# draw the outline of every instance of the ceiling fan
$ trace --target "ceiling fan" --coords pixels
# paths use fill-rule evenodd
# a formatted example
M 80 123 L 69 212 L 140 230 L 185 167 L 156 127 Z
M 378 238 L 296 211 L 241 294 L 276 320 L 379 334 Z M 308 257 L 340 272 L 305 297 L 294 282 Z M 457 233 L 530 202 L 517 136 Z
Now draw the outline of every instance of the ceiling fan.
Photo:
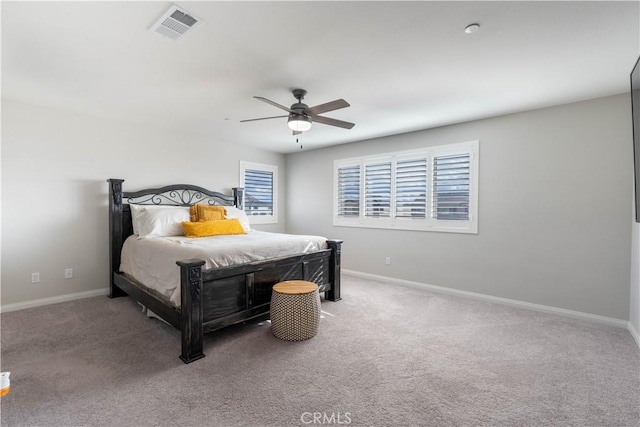
M 353 128 L 356 124 L 348 122 L 330 118 L 318 115 L 320 114 L 351 106 L 343 99 L 339 99 L 312 107 L 309 107 L 301 101 L 306 94 L 306 90 L 300 89 L 295 89 L 291 92 L 298 102 L 294 104 L 289 108 L 262 97 L 254 96 L 255 98 L 288 112 L 288 115 L 276 116 L 253 119 L 241 120 L 241 122 L 245 122 L 270 119 L 288 117 L 288 127 L 293 131 L 293 135 L 297 135 L 310 129 L 312 123 L 319 123 L 349 129 Z

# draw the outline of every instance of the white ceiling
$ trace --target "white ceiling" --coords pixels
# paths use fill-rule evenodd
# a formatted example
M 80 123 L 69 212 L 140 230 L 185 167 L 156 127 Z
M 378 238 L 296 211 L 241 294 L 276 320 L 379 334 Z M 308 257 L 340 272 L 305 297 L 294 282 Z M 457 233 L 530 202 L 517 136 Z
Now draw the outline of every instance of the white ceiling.
M 311 106 L 344 97 L 352 106 L 324 115 L 357 124 L 351 131 L 318 124 L 302 135 L 305 150 L 609 95 L 628 91 L 630 72 L 640 52 L 640 2 L 244 2 L 176 1 L 179 6 L 204 20 L 192 33 L 175 42 L 147 29 L 171 6 L 170 2 L 147 1 L 143 2 L 2 2 L 2 97 L 125 121 L 208 136 L 213 140 L 248 145 L 284 153 L 299 150 L 284 118 L 240 124 L 241 119 L 275 116 L 285 112 L 252 98 L 258 95 L 287 106 L 295 102 L 289 90 L 298 87 L 308 90 L 305 102 Z M 465 34 L 464 27 L 476 22 L 482 26 L 477 34 Z

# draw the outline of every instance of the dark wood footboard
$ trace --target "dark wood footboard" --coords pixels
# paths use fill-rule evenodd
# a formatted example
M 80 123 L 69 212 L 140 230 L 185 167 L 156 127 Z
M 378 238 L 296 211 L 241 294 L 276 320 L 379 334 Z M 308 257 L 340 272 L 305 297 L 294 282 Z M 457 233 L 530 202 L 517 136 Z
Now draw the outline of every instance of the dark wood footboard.
M 336 263 L 335 250 L 331 248 L 317 252 L 256 262 L 236 266 L 219 268 L 208 270 L 203 269 L 204 262 L 200 260 L 177 261 L 181 269 L 181 307 L 186 307 L 182 312 L 182 353 L 180 357 L 186 364 L 203 357 L 202 334 L 265 314 L 269 312 L 272 287 L 280 281 L 297 279 L 312 281 L 318 285 L 320 292 L 325 292 L 325 298 L 335 301 L 340 300 L 339 285 L 335 286 L 335 277 L 339 277 L 339 256 Z M 342 241 L 332 239 L 330 245 L 339 249 Z
M 269 313 L 272 287 L 278 282 L 286 280 L 308 280 L 317 284 L 327 300 L 340 301 L 341 240 L 327 240 L 328 249 L 297 255 L 214 269 L 203 269 L 205 262 L 198 259 L 176 260 L 181 276 L 181 307 L 176 308 L 132 278 L 119 272 L 121 251 L 124 241 L 132 232 L 130 210 L 128 204 L 134 197 L 152 201 L 156 205 L 162 204 L 187 205 L 195 198 L 184 192 L 196 192 L 195 201 L 200 202 L 203 197 L 212 198 L 222 205 L 242 206 L 242 188 L 234 189 L 234 196 L 228 196 L 198 187 L 187 185 L 179 185 L 127 193 L 122 191 L 122 179 L 110 179 L 109 217 L 111 278 L 109 297 L 129 295 L 181 331 L 182 339 L 182 351 L 180 357 L 186 364 L 204 357 L 202 334 Z M 164 196 L 157 195 L 166 192 L 178 194 L 179 203 L 166 203 Z

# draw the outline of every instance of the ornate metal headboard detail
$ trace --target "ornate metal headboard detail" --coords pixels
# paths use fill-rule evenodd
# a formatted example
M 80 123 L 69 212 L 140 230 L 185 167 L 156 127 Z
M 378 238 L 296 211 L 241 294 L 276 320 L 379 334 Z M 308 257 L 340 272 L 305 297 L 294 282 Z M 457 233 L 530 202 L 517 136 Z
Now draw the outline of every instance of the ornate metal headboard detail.
M 197 203 L 212 205 L 233 206 L 243 210 L 244 189 L 239 187 L 233 188 L 233 195 L 228 195 L 193 185 L 185 184 L 172 185 L 158 188 L 147 189 L 131 192 L 122 192 L 123 179 L 108 179 L 109 184 L 109 223 L 110 245 L 110 264 L 113 272 L 119 271 L 122 246 L 126 238 L 133 233 L 132 226 L 130 204 L 177 206 L 190 206 Z
M 122 193 L 125 203 L 131 204 L 152 205 L 185 206 L 190 206 L 197 203 L 213 205 L 235 206 L 242 209 L 242 188 L 234 188 L 234 196 L 225 195 L 221 193 L 208 190 L 197 186 L 185 184 L 181 184 L 152 189 Z

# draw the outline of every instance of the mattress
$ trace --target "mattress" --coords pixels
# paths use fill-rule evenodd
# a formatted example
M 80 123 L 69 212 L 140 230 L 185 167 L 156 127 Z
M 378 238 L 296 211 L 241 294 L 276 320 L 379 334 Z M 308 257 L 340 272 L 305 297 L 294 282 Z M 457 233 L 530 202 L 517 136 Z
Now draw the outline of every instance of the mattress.
M 319 236 L 283 234 L 253 230 L 243 235 L 216 236 L 199 238 L 189 238 L 182 236 L 146 238 L 140 239 L 135 235 L 129 236 L 123 244 L 120 270 L 168 299 L 174 307 L 180 307 L 180 270 L 175 261 L 197 258 L 205 261 L 205 269 L 243 264 L 249 262 L 313 252 L 327 248 L 326 238 Z

